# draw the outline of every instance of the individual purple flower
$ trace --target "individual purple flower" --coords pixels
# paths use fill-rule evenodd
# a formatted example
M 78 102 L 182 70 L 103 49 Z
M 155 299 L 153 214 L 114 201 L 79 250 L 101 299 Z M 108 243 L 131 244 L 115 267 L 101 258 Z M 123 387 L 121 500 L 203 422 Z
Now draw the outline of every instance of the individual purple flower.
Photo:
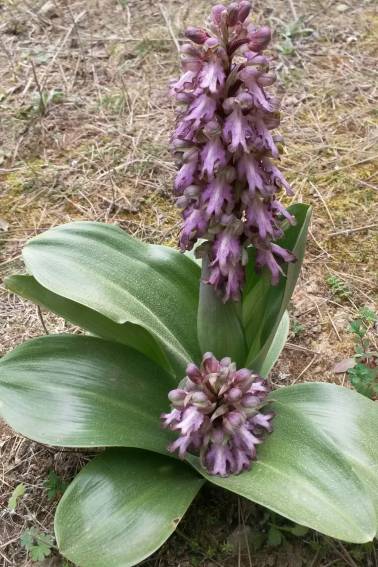
M 263 52 L 271 40 L 271 31 L 265 26 L 257 28 L 247 21 L 251 8 L 250 2 L 244 0 L 226 5 L 220 4 L 213 7 L 209 24 L 204 28 L 187 28 L 186 37 L 191 41 L 182 46 L 183 75 L 171 88 L 180 106 L 176 127 L 172 137 L 172 147 L 181 164 L 175 183 L 178 205 L 183 208 L 184 221 L 181 233 L 180 246 L 182 250 L 191 249 L 200 237 L 207 241 L 202 248 L 202 256 L 207 257 L 210 274 L 206 274 L 206 281 L 220 292 L 224 300 L 238 300 L 244 283 L 247 248 L 252 245 L 257 251 L 256 269 L 266 267 L 271 273 L 273 283 L 277 283 L 285 263 L 295 260 L 294 256 L 274 247 L 274 241 L 281 236 L 283 218 L 293 224 L 294 220 L 277 198 L 277 193 L 283 188 L 288 194 L 292 194 L 289 184 L 271 159 L 280 156 L 276 144 L 278 137 L 271 134 L 279 124 L 279 101 L 266 90 L 275 82 L 275 75 L 269 71 L 269 59 Z M 228 459 L 226 452 L 222 452 L 223 459 Z M 221 448 L 216 455 L 220 459 Z
M 177 451 L 180 458 L 184 458 L 188 452 L 200 456 L 202 466 L 211 474 L 222 476 L 240 473 L 251 468 L 252 461 L 256 458 L 256 445 L 263 443 L 263 433 L 272 431 L 273 412 L 262 413 L 262 409 L 267 403 L 266 397 L 269 391 L 268 385 L 261 377 L 247 369 L 237 369 L 229 357 L 218 360 L 210 353 L 205 353 L 200 368 L 192 363 L 187 366 L 187 375 L 177 389 L 171 391 L 168 396 L 172 407 L 170 412 L 161 416 L 163 426 L 179 433 L 179 437 L 167 448 L 172 452 Z

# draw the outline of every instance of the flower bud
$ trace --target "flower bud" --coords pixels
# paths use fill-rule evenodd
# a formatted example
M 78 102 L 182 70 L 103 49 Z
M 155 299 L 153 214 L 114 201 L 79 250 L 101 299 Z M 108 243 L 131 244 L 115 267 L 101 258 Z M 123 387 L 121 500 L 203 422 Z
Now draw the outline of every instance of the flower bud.
M 188 198 L 186 196 L 182 195 L 183 196 L 179 196 L 176 200 L 176 206 L 179 208 L 184 209 L 188 206 L 189 202 Z
M 197 159 L 198 155 L 198 150 L 194 147 L 190 147 L 192 148 L 188 148 L 183 154 L 183 162 L 186 163 Z
M 251 5 L 249 1 L 243 0 L 239 5 L 238 21 L 242 23 L 247 19 L 251 10 Z
M 205 408 L 209 406 L 209 401 L 208 396 L 204 393 L 206 392 L 197 391 L 193 393 L 192 392 L 190 400 L 192 404 L 200 408 Z
M 185 36 L 196 44 L 201 45 L 205 43 L 209 37 L 208 33 L 203 29 L 202 28 L 192 27 L 188 27 L 185 32 Z
M 180 48 L 180 53 L 184 56 L 189 56 L 193 58 L 201 59 L 201 53 L 200 49 L 192 44 L 186 43 L 187 44 L 183 44 Z
M 220 43 L 218 39 L 213 37 L 209 37 L 211 38 L 208 38 L 204 47 L 209 50 L 212 50 L 220 46 Z
M 261 75 L 257 78 L 257 81 L 260 86 L 271 86 L 276 80 L 276 75 L 273 73 L 266 73 Z
M 236 387 L 232 388 L 227 392 L 226 392 L 225 396 L 230 403 L 234 403 L 238 401 L 242 398 L 242 391 L 238 388 L 234 388 Z
M 238 387 L 244 391 L 248 389 L 252 383 L 253 382 L 253 378 L 250 371 L 247 369 L 241 369 L 236 372 L 235 373 L 233 377 L 233 384 Z
M 244 91 L 238 95 L 236 99 L 243 111 L 244 110 L 248 110 L 252 108 L 254 99 L 253 99 L 252 95 L 247 92 Z
M 252 408 L 257 406 L 261 403 L 260 398 L 250 393 L 246 393 L 243 397 L 241 401 L 241 405 L 244 407 L 248 408 Z
M 218 372 L 219 368 L 219 364 L 217 360 L 212 353 L 208 352 L 204 354 L 202 364 L 203 368 L 206 373 L 210 374 Z
M 200 371 L 196 365 L 192 363 L 191 363 L 187 366 L 186 371 L 186 373 L 189 379 L 196 384 L 200 384 L 203 380 L 203 377 Z
M 266 48 L 269 43 L 271 39 L 271 31 L 269 27 L 263 26 L 249 36 L 249 46 L 251 50 L 255 52 L 259 52 Z
M 205 136 L 210 138 L 213 137 L 218 136 L 221 134 L 222 130 L 220 125 L 218 121 L 216 120 L 212 120 L 206 124 L 203 129 Z
M 193 94 L 192 93 L 188 93 L 182 92 L 176 94 L 176 99 L 179 103 L 188 104 L 192 102 L 194 98 Z
M 189 185 L 184 191 L 184 195 L 189 199 L 194 199 L 198 197 L 200 192 L 200 188 L 196 185 Z
M 245 418 L 240 412 L 236 411 L 232 411 L 227 414 L 222 420 L 224 429 L 229 433 L 234 433 L 237 429 L 241 427 L 245 421 Z
M 169 392 L 168 397 L 172 404 L 176 407 L 184 407 L 184 404 L 187 393 L 185 390 L 181 389 L 174 389 Z
M 225 357 L 220 360 L 220 364 L 223 368 L 226 367 L 228 368 L 232 363 L 232 361 L 230 357 Z
M 212 19 L 215 25 L 219 26 L 222 22 L 222 15 L 225 14 L 227 15 L 227 9 L 224 5 L 218 4 L 220 5 L 215 5 L 212 9 Z
M 236 99 L 234 98 L 236 97 L 230 97 L 226 99 L 225 99 L 223 103 L 223 108 L 226 113 L 231 113 L 235 106 Z
M 227 11 L 228 13 L 227 18 L 227 22 L 228 26 L 232 27 L 235 26 L 238 21 L 239 10 L 239 6 L 236 2 L 232 2 L 228 7 Z

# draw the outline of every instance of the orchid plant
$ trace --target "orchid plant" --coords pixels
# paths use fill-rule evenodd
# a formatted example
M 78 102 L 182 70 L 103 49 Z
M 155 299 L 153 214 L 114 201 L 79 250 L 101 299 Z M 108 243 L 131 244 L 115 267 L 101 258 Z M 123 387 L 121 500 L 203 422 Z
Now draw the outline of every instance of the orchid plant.
M 272 160 L 279 158 L 278 137 L 270 132 L 279 125 L 278 100 L 267 92 L 275 77 L 269 70 L 269 58 L 262 53 L 270 41 L 270 30 L 249 24 L 250 3 L 246 1 L 214 6 L 207 28 L 188 28 L 182 50 L 184 74 L 171 88 L 180 106 L 171 146 L 181 165 L 174 184 L 178 205 L 184 210 L 180 242 L 182 253 L 170 248 L 140 242 L 113 225 L 90 222 L 76 222 L 54 228 L 29 240 L 22 252 L 28 274 L 8 277 L 7 288 L 64 318 L 88 333 L 43 336 L 21 345 L 0 360 L 0 414 L 18 432 L 41 443 L 65 447 L 106 448 L 79 473 L 61 498 L 55 517 L 56 540 L 62 554 L 81 567 L 123 567 L 135 565 L 155 551 L 170 536 L 204 483 L 210 482 L 260 504 L 292 520 L 341 540 L 360 543 L 372 540 L 376 534 L 378 509 L 378 413 L 374 402 L 335 384 L 309 382 L 271 390 L 267 377 L 284 346 L 289 326 L 287 308 L 300 271 L 311 210 L 304 204 L 293 204 L 286 209 L 278 200 L 278 189 L 292 190 Z

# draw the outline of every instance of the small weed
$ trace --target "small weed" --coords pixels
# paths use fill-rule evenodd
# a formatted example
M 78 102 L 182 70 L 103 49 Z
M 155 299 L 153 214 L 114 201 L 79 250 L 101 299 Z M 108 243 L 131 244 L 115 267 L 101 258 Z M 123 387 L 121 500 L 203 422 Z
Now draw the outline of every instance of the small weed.
M 33 528 L 26 529 L 22 534 L 20 538 L 20 544 L 27 552 L 32 561 L 41 561 L 50 555 L 51 551 L 54 546 L 54 538 L 49 534 L 44 533 L 38 531 L 36 527 L 31 527 Z
M 156 53 L 169 52 L 171 48 L 170 43 L 165 40 L 153 39 L 144 38 L 136 44 L 134 51 L 140 57 L 144 57 L 152 53 Z
M 354 335 L 355 343 L 355 356 L 354 354 L 355 364 L 347 372 L 351 383 L 356 390 L 361 394 L 374 400 L 378 394 L 378 352 L 372 350 L 370 333 L 372 332 L 378 319 L 377 315 L 367 307 L 364 307 L 359 310 L 359 317 L 350 322 L 349 330 Z
M 16 486 L 12 493 L 11 497 L 10 497 L 8 502 L 8 506 L 7 506 L 9 510 L 14 511 L 16 510 L 19 499 L 23 497 L 24 496 L 26 491 L 25 487 L 26 486 L 22 483 Z
M 64 93 L 59 90 L 53 89 L 49 91 L 43 90 L 40 92 L 36 92 L 32 95 L 31 104 L 21 107 L 17 114 L 18 117 L 22 119 L 29 119 L 33 118 L 37 116 L 45 116 L 52 105 L 59 104 L 63 101 L 64 97 Z
M 291 332 L 294 337 L 296 337 L 300 335 L 305 329 L 304 325 L 300 323 L 297 319 L 293 318 L 291 321 Z
M 294 45 L 292 42 L 291 38 L 287 37 L 286 37 L 282 43 L 278 44 L 277 48 L 280 53 L 286 57 L 294 55 L 296 52 Z
M 107 110 L 114 114 L 123 114 L 128 106 L 126 93 L 120 92 L 119 93 L 115 93 L 103 96 L 101 99 L 101 105 Z
M 299 19 L 286 25 L 283 29 L 281 33 L 283 40 L 277 47 L 278 51 L 283 55 L 287 57 L 292 56 L 296 54 L 295 41 L 296 39 L 312 35 L 314 31 L 312 28 L 305 27 L 303 19 L 299 18 Z
M 255 552 L 265 546 L 270 547 L 279 547 L 288 541 L 292 536 L 297 537 L 303 537 L 310 532 L 309 528 L 294 523 L 291 525 L 286 519 L 271 511 L 265 511 L 264 513 L 258 529 L 252 531 L 251 538 L 251 543 Z
M 334 296 L 340 299 L 345 299 L 351 296 L 351 291 L 347 284 L 341 279 L 335 275 L 330 275 L 326 277 L 326 282 Z
M 53 469 L 48 472 L 48 477 L 44 484 L 47 491 L 48 500 L 51 501 L 62 496 L 69 484 L 66 482 L 57 475 Z

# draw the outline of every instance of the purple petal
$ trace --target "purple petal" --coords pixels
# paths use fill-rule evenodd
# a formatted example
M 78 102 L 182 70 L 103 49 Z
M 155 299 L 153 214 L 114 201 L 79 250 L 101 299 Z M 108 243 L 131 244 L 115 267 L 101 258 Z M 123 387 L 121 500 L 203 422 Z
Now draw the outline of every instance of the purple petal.
M 236 107 L 230 115 L 226 119 L 225 124 L 223 129 L 223 133 L 225 140 L 229 145 L 230 151 L 234 153 L 240 148 L 247 152 L 248 152 L 247 139 L 252 136 L 252 131 L 247 119 L 242 113 L 241 108 Z
M 202 175 L 207 174 L 209 179 L 213 179 L 217 170 L 222 166 L 225 166 L 227 162 L 227 154 L 220 137 L 217 137 L 208 141 L 201 152 L 201 157 L 203 164 L 202 171 Z
M 225 73 L 223 65 L 221 60 L 214 58 L 214 60 L 204 64 L 201 72 L 199 76 L 199 83 L 200 87 L 204 89 L 208 89 L 212 93 L 217 93 L 219 89 L 223 87 L 225 80 Z
M 215 179 L 208 184 L 203 194 L 203 197 L 206 204 L 206 212 L 208 216 L 214 215 L 219 216 L 224 208 L 226 204 L 232 203 L 232 187 L 224 179 L 220 177 Z

